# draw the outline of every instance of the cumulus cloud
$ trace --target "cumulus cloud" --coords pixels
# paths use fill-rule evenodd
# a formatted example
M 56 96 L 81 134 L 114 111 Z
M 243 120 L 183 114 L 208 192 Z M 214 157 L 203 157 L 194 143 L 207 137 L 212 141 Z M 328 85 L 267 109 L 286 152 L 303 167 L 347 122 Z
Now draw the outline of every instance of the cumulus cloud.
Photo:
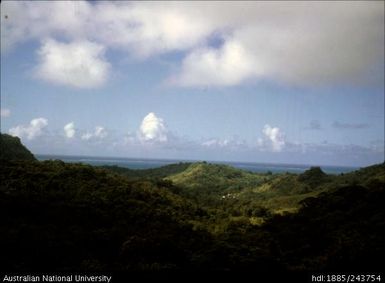
M 66 136 L 68 138 L 72 138 L 74 137 L 76 132 L 75 128 L 75 124 L 72 122 L 69 123 L 64 126 L 65 137 Z
M 39 65 L 36 70 L 37 77 L 56 84 L 65 85 L 80 88 L 93 88 L 104 84 L 107 78 L 110 65 L 103 57 L 105 49 L 102 45 L 88 41 L 78 41 L 70 43 L 62 43 L 52 39 L 47 39 L 38 52 L 39 58 Z
M 44 118 L 38 118 L 31 120 L 29 125 L 19 125 L 10 129 L 9 130 L 9 134 L 13 136 L 17 136 L 21 138 L 25 137 L 29 140 L 35 139 L 37 137 L 42 135 L 44 130 L 47 126 L 48 124 L 48 120 Z
M 336 121 L 335 120 L 332 124 L 332 128 L 333 127 L 337 129 L 362 129 L 369 128 L 369 125 L 365 123 L 343 123 Z
M 275 80 L 295 85 L 306 86 L 340 83 L 383 83 L 384 71 L 384 10 L 382 1 L 356 1 L 352 2 L 340 1 L 332 2 L 318 1 L 285 3 L 272 1 L 220 2 L 155 2 L 97 1 L 93 3 L 86 1 L 6 1 L 2 6 L 1 28 L 2 44 L 8 48 L 25 40 L 60 36 L 71 42 L 88 41 L 110 48 L 117 48 L 143 58 L 159 54 L 176 51 L 188 52 L 187 56 L 182 60 L 181 73 L 174 76 L 180 85 L 187 86 L 202 85 L 201 81 L 196 79 L 200 74 L 207 85 L 226 86 L 242 83 L 248 79 L 260 79 Z M 209 42 L 214 36 L 223 40 L 223 45 L 215 48 Z M 87 86 L 94 83 L 77 82 L 75 85 Z
M 191 86 L 220 85 L 229 86 L 236 85 L 249 78 L 263 74 L 263 69 L 260 65 L 256 64 L 252 54 L 248 53 L 239 42 L 232 40 L 226 42 L 220 49 L 210 48 L 205 48 L 194 51 L 183 60 L 181 74 L 176 78 L 177 83 L 183 86 Z
M 9 117 L 11 115 L 11 111 L 9 109 L 5 108 L 1 108 L 0 111 L 1 116 L 0 114 L 0 116 L 3 118 Z
M 100 126 L 96 126 L 93 132 L 87 132 L 81 136 L 81 139 L 83 140 L 100 139 L 98 140 L 103 139 L 107 137 L 108 133 L 105 129 L 105 128 Z
M 280 152 L 284 148 L 286 143 L 284 135 L 281 130 L 277 127 L 272 127 L 268 124 L 266 124 L 263 129 L 263 133 L 265 137 L 270 144 L 272 151 L 276 152 Z M 258 142 L 259 144 L 263 143 L 263 140 L 259 139 Z
M 168 132 L 167 127 L 166 127 L 162 118 L 156 116 L 155 113 L 151 112 L 150 113 L 146 115 L 142 121 L 142 122 L 139 129 L 139 139 L 144 142 L 158 142 L 162 143 L 168 141 Z

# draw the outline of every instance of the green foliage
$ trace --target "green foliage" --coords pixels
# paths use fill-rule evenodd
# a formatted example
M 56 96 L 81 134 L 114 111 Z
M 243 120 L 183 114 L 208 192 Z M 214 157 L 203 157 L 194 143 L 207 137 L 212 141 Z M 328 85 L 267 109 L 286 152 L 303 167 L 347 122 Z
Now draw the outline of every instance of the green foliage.
M 326 181 L 327 181 L 327 175 L 322 171 L 320 167 L 311 167 L 311 168 L 298 176 L 298 181 L 302 182 L 308 185 L 312 188 L 314 188 L 321 185 Z
M 354 172 L 347 173 L 341 176 L 338 176 L 332 184 L 333 187 L 339 187 L 349 185 L 359 184 L 365 186 L 372 187 L 376 187 L 380 184 L 385 182 L 385 161 L 381 164 L 373 165 L 368 167 L 362 168 Z
M 190 260 L 192 255 L 199 252 L 200 246 L 209 241 L 210 237 L 207 233 L 193 230 L 187 220 L 196 218 L 199 212 L 193 204 L 169 191 L 167 187 L 161 186 L 147 180 L 131 180 L 105 170 L 78 164 L 66 164 L 60 161 L 47 161 L 34 163 L 7 161 L 2 164 L 0 172 L 1 183 L 0 192 L 0 229 L 7 232 L 0 235 L 0 247 L 3 255 L 0 260 L 2 268 L 10 270 L 27 270 L 43 266 L 47 269 L 104 269 L 135 270 L 148 267 L 160 269 L 169 268 L 179 269 Z
M 189 164 L 188 168 L 177 174 L 169 175 L 166 179 L 172 180 L 175 184 L 180 185 L 187 187 L 200 187 L 208 185 L 212 185 L 216 187 L 220 187 L 225 185 L 229 186 L 234 185 L 241 182 L 241 185 L 254 185 L 260 183 L 261 179 L 260 175 L 237 169 L 227 165 L 211 164 L 204 162 Z
M 180 173 L 168 176 L 166 179 L 171 181 L 176 185 L 181 187 L 182 189 L 181 193 L 188 197 L 192 198 L 202 204 L 217 205 L 225 198 L 235 198 L 237 193 L 239 193 L 242 189 L 255 187 L 261 183 L 264 179 L 261 174 L 256 174 L 237 169 L 227 165 L 209 164 L 205 162 L 192 163 L 187 169 Z
M 0 171 L 0 264 L 4 270 L 15 271 L 39 270 L 66 271 L 72 270 L 85 271 L 125 270 L 130 271 L 232 271 L 236 270 L 260 272 L 290 270 L 350 270 L 365 271 L 379 269 L 379 264 L 384 261 L 385 214 L 384 209 L 385 163 L 338 176 L 327 175 L 318 168 L 312 168 L 300 175 L 292 174 L 257 174 L 236 169 L 229 166 L 200 163 L 182 163 L 149 170 L 133 170 L 111 166 L 102 168 L 79 164 L 68 164 L 61 161 L 30 162 L 25 160 L 16 161 L 3 159 Z
M 131 178 L 136 178 L 141 179 L 145 178 L 150 179 L 161 179 L 166 177 L 170 175 L 176 174 L 182 172 L 188 168 L 192 163 L 186 163 L 180 162 L 180 163 L 163 166 L 159 168 L 143 169 L 137 169 L 137 170 L 126 168 L 115 166 L 103 166 L 101 167 Z
M 23 160 L 36 161 L 36 159 L 30 151 L 23 145 L 18 137 L 13 137 L 7 134 L 1 134 L 0 132 L 0 160 Z
M 211 213 L 210 224 L 211 231 L 223 231 L 227 222 L 226 218 L 241 216 L 249 217 L 253 223 L 258 223 L 251 217 L 268 217 L 273 213 L 295 212 L 299 207 L 299 201 L 307 197 L 316 195 L 324 189 L 320 188 L 312 188 L 308 182 L 300 181 L 297 175 L 293 174 L 261 174 L 248 172 L 224 165 L 210 164 L 201 162 L 192 164 L 185 170 L 179 173 L 168 176 L 165 180 L 170 181 L 178 187 L 180 187 L 179 194 L 191 200 Z
M 302 201 L 302 207 L 297 214 L 282 216 L 276 216 L 263 225 L 262 229 L 269 231 L 267 242 L 271 241 L 271 248 L 277 258 L 284 263 L 289 270 L 319 270 L 333 271 L 350 270 L 362 271 L 367 270 L 381 270 L 384 261 L 385 247 L 383 240 L 385 236 L 385 211 L 383 207 L 385 200 L 385 187 L 383 182 L 380 186 L 371 189 L 360 186 L 347 186 L 331 192 L 323 193 L 318 198 L 309 198 Z

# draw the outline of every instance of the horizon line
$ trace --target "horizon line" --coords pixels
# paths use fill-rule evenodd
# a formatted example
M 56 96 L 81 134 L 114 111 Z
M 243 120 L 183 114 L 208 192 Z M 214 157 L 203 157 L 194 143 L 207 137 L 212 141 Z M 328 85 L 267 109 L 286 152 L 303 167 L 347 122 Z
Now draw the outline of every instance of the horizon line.
M 46 154 L 36 153 L 35 156 L 58 156 L 67 157 L 100 158 L 105 159 L 109 158 L 116 159 L 121 159 L 144 160 L 149 160 L 166 161 L 193 162 L 193 163 L 197 162 L 220 163 L 238 163 L 249 164 L 272 165 L 292 166 L 293 165 L 297 166 L 310 167 L 332 167 L 353 168 L 357 169 L 359 168 L 366 167 L 383 163 L 381 162 L 363 166 L 341 165 L 316 164 L 310 164 L 288 163 L 283 163 L 279 162 L 275 163 L 267 162 L 240 161 L 234 160 L 213 160 L 195 159 L 191 159 L 159 158 L 137 157 L 106 156 L 86 155 L 59 154 Z

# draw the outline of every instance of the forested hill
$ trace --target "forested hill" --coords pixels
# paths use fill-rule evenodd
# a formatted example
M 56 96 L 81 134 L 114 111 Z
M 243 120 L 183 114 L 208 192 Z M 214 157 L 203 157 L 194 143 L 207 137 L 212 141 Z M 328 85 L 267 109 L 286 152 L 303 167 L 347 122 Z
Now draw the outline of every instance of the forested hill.
M 204 162 L 198 162 L 189 165 L 186 169 L 181 172 L 177 172 L 176 174 L 170 174 L 166 177 L 177 185 L 182 185 L 188 187 L 200 187 L 204 185 L 211 187 L 216 187 L 236 185 L 243 186 L 250 184 L 258 184 L 262 178 L 262 174 L 256 174 L 248 172 L 243 170 L 237 169 L 228 165 L 215 164 L 211 164 Z
M 0 267 L 7 271 L 116 271 L 252 271 L 254 275 L 266 272 L 274 274 L 284 271 L 380 271 L 384 261 L 385 215 L 383 204 L 385 200 L 385 163 L 363 168 L 355 172 L 334 176 L 325 174 L 318 168 L 312 168 L 302 174 L 256 174 L 221 165 L 202 163 L 172 165 L 154 170 L 140 171 L 112 167 L 108 169 L 79 164 L 71 164 L 60 161 L 46 161 L 12 160 L 2 159 L 0 171 Z
M 212 237 L 206 231 L 194 231 L 189 223 L 190 220 L 199 219 L 203 212 L 187 200 L 173 193 L 171 188 L 146 180 L 132 180 L 108 171 L 87 165 L 69 164 L 59 161 L 28 162 L 22 161 L 4 161 L 0 169 L 1 186 L 0 191 L 0 233 L 0 265 L 2 269 L 16 271 L 40 269 L 57 271 L 64 270 L 169 270 L 191 269 L 195 264 L 199 265 L 199 255 L 212 244 Z
M 0 132 L 0 160 L 24 160 L 35 161 L 36 159 L 30 151 L 23 145 L 18 137 L 14 137 L 7 134 L 1 134 Z
M 158 168 L 142 169 L 132 169 L 115 166 L 100 166 L 103 168 L 110 170 L 128 177 L 135 178 L 164 178 L 168 176 L 182 172 L 188 168 L 192 163 L 179 162 L 181 163 L 178 163 L 167 165 Z
M 113 166 L 103 166 L 107 169 L 127 177 L 139 179 L 153 179 L 159 182 L 169 182 L 184 197 L 208 209 L 221 207 L 221 211 L 230 216 L 246 216 L 259 217 L 268 214 L 281 213 L 297 211 L 300 207 L 300 202 L 309 197 L 314 197 L 321 193 L 350 185 L 360 185 L 367 186 L 371 182 L 383 182 L 385 172 L 383 164 L 375 165 L 346 174 L 332 175 L 325 174 L 319 167 L 313 167 L 301 174 L 286 173 L 278 174 L 249 172 L 226 165 L 212 164 L 205 162 L 197 162 L 195 163 L 182 163 L 169 165 L 158 168 L 142 170 L 134 170 Z M 253 219 L 258 222 L 263 219 Z

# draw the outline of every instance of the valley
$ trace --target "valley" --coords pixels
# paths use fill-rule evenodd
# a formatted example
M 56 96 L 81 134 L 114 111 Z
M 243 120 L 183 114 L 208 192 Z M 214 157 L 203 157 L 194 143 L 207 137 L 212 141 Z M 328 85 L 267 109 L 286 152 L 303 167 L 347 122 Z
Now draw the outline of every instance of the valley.
M 55 271 L 75 270 L 92 271 L 226 271 L 252 270 L 261 272 L 274 271 L 315 271 L 341 269 L 379 270 L 385 250 L 383 243 L 385 222 L 384 201 L 385 163 L 374 165 L 349 173 L 337 175 L 326 175 L 319 167 L 313 167 L 301 174 L 286 173 L 280 174 L 246 172 L 226 165 L 211 164 L 206 162 L 173 164 L 158 168 L 142 170 L 134 170 L 112 166 L 97 167 L 88 165 L 63 162 L 59 160 L 39 161 L 33 160 L 17 139 L 1 135 L 1 148 L 3 152 L 24 152 L 24 155 L 2 155 L 0 174 L 1 248 L 0 264 L 7 270 L 38 270 L 42 268 Z

